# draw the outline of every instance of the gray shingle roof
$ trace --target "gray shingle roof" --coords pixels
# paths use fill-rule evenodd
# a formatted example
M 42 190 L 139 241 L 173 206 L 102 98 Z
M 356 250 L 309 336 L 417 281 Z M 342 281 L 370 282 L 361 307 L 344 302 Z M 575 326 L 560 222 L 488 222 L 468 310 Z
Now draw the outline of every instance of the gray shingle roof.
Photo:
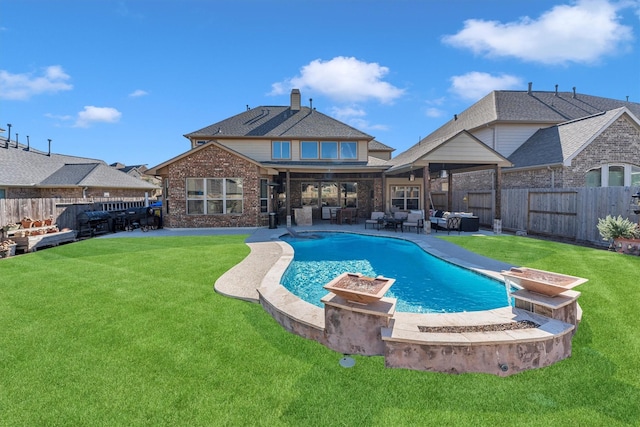
M 391 147 L 376 140 L 373 140 L 369 141 L 368 146 L 369 151 L 387 151 L 391 152 L 396 150 L 395 149 Z
M 234 137 L 260 137 L 300 139 L 309 138 L 352 139 L 372 139 L 373 137 L 315 110 L 303 106 L 298 110 L 293 110 L 288 106 L 263 106 L 251 109 L 201 129 L 185 135 L 189 138 Z
M 541 91 L 493 91 L 449 121 L 403 153 L 388 162 L 395 165 L 410 163 L 425 153 L 426 147 L 441 143 L 464 130 L 472 132 L 479 127 L 500 122 L 523 123 L 538 123 L 542 126 L 548 126 L 582 118 L 622 107 L 628 108 L 636 117 L 640 117 L 640 104 L 606 98 L 569 92 Z
M 623 113 L 630 111 L 625 108 L 619 108 L 608 111 L 539 130 L 514 152 L 509 158 L 516 168 L 543 165 L 560 164 L 572 157 L 599 134 L 613 121 Z
M 20 187 L 24 186 L 43 187 L 58 187 L 81 186 L 138 189 L 153 189 L 157 187 L 111 167 L 101 160 L 64 155 L 52 153 L 50 154 L 31 148 L 27 151 L 27 146 L 20 144 L 16 147 L 16 143 L 11 141 L 7 149 L 5 141 L 0 141 L 0 186 Z

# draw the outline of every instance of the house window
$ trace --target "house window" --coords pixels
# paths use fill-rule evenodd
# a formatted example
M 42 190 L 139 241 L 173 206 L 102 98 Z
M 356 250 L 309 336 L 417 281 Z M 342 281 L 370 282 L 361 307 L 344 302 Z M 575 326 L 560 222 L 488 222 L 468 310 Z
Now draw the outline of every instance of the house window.
M 243 182 L 242 178 L 187 178 L 187 214 L 193 214 L 208 215 L 219 214 L 242 213 L 243 209 Z
M 630 185 L 635 187 L 639 187 L 640 185 L 640 167 L 632 166 L 631 169 L 631 178 Z
M 0 188 L 0 199 L 5 199 L 6 197 L 6 189 Z
M 340 206 L 340 202 L 339 185 L 337 182 L 321 182 L 321 205 L 324 206 L 335 207 Z
M 640 186 L 640 168 L 632 165 L 604 165 L 601 167 L 595 168 L 588 171 L 585 176 L 585 185 L 588 187 L 605 187 L 628 186 Z
M 596 168 L 598 169 L 593 169 L 587 172 L 586 177 L 586 186 L 589 187 L 600 187 L 601 185 L 601 168 Z
M 419 209 L 419 205 L 420 193 L 418 186 L 391 186 L 391 205 L 396 208 L 402 210 L 406 210 Z
M 340 145 L 340 157 L 343 159 L 357 159 L 357 143 L 355 142 L 341 142 Z
M 267 213 L 268 211 L 269 194 L 268 181 L 267 179 L 260 179 L 260 211 L 263 213 Z
M 336 142 L 323 141 L 321 144 L 321 159 L 338 159 L 338 143 Z
M 309 206 L 316 207 L 318 206 L 319 192 L 319 187 L 317 182 L 303 182 L 301 190 L 302 200 L 302 206 Z
M 301 141 L 301 151 L 300 155 L 301 159 L 318 159 L 318 142 L 314 141 Z
M 290 145 L 290 141 L 272 141 L 272 159 L 290 159 L 291 157 Z
M 344 182 L 340 184 L 341 192 L 341 201 L 343 207 L 357 207 L 357 183 L 353 182 Z

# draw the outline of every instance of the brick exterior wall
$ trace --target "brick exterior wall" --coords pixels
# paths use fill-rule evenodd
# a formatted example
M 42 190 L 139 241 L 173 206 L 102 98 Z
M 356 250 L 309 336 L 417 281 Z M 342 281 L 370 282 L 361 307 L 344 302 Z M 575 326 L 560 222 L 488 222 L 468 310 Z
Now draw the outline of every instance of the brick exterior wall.
M 164 214 L 164 226 L 171 228 L 241 227 L 254 227 L 263 225 L 260 212 L 260 178 L 269 178 L 260 176 L 258 166 L 212 144 L 173 163 L 168 166 L 169 187 L 167 204 L 163 207 L 169 206 L 169 212 Z M 186 212 L 186 178 L 243 178 L 243 213 L 204 215 L 191 215 Z
M 571 167 L 566 169 L 566 177 L 564 181 L 565 187 L 580 187 L 585 186 L 585 178 L 587 171 L 593 168 L 607 164 L 631 164 L 636 166 L 640 166 L 640 129 L 633 124 L 623 115 L 617 121 L 612 124 L 588 146 L 573 159 Z

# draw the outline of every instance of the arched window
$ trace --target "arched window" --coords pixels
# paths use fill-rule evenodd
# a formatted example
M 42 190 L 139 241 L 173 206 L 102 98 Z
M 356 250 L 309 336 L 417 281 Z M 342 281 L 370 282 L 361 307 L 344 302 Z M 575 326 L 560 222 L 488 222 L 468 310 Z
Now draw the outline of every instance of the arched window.
M 601 168 L 598 168 L 590 170 L 586 173 L 586 186 L 589 187 L 600 187 L 601 185 Z

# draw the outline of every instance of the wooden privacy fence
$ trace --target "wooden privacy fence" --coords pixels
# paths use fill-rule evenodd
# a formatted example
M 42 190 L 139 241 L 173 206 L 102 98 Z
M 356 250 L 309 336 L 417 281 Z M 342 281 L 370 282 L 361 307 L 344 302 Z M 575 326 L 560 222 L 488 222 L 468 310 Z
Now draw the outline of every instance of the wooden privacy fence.
M 631 208 L 632 196 L 640 189 L 633 187 L 595 187 L 591 188 L 546 189 L 508 189 L 501 192 L 501 209 L 502 229 L 506 231 L 524 231 L 528 234 L 575 241 L 576 242 L 607 246 L 608 242 L 603 241 L 597 229 L 598 220 L 608 215 L 621 216 L 635 222 L 640 220 Z M 481 226 L 492 227 L 494 214 L 494 191 L 468 191 L 454 190 L 452 210 L 473 212 L 479 219 Z
M 133 207 L 141 207 L 145 205 L 145 200 L 138 198 L 97 198 L 87 199 L 37 198 L 31 199 L 0 199 L 0 229 L 5 225 L 19 222 L 22 218 L 27 217 L 34 219 L 42 219 L 53 218 L 53 222 L 61 229 L 63 228 L 78 229 L 77 215 L 85 211 L 113 211 L 124 210 Z

